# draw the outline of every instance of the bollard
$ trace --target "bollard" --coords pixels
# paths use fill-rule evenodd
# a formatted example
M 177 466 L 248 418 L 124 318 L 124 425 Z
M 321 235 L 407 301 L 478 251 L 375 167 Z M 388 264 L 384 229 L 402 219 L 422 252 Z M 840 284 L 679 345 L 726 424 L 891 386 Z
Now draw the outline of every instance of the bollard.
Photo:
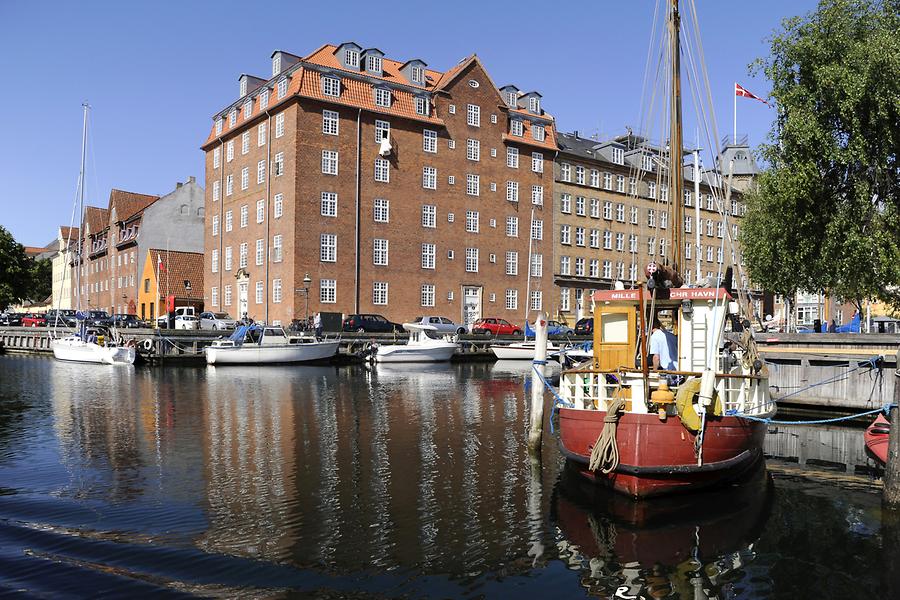
M 529 435 L 529 449 L 534 454 L 540 454 L 542 435 L 544 394 L 544 386 L 541 376 L 545 374 L 544 367 L 546 363 L 548 337 L 547 332 L 547 321 L 543 312 L 539 312 L 535 318 L 535 352 L 532 373 L 530 426 Z
M 883 491 L 883 505 L 894 510 L 900 510 L 900 410 L 898 406 L 900 402 L 900 362 L 898 362 L 898 368 L 895 373 L 893 401 L 894 405 L 890 412 L 890 418 L 891 422 Z M 898 351 L 898 360 L 900 360 L 900 351 Z

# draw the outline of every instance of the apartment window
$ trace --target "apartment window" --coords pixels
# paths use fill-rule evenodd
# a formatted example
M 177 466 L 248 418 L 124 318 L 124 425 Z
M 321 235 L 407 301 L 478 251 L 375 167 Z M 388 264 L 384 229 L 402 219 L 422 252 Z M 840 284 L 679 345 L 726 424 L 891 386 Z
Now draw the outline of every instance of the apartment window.
M 593 187 L 598 188 L 600 184 L 599 183 L 599 171 L 593 168 L 590 173 L 590 185 Z
M 519 119 L 512 119 L 511 122 L 511 134 L 515 136 L 521 137 L 523 136 L 524 128 L 523 121 Z
M 322 279 L 320 282 L 320 303 L 332 304 L 336 302 L 336 280 L 332 279 Z
M 255 246 L 255 265 L 259 266 L 264 264 L 265 252 L 264 239 L 257 239 Z
M 641 169 L 650 173 L 653 169 L 653 161 L 651 156 L 647 155 L 642 155 L 642 162 Z
M 240 228 L 246 228 L 248 224 L 248 206 L 243 204 L 240 208 Z
M 284 172 L 284 156 L 283 152 L 275 153 L 274 162 L 274 176 L 281 176 Z
M 467 139 L 467 159 L 473 161 L 480 161 L 480 144 L 479 140 L 471 139 Z
M 264 283 L 261 281 L 257 281 L 255 285 L 255 304 L 262 304 L 264 300 Z
M 257 183 L 260 184 L 264 183 L 265 179 L 266 160 L 259 160 L 257 167 Z
M 455 176 L 451 175 L 449 175 L 448 178 L 448 185 L 455 185 Z
M 422 226 L 428 228 L 436 228 L 436 206 L 432 205 L 423 205 L 422 210 Z
M 435 267 L 436 248 L 435 244 L 427 243 L 423 243 L 421 251 L 421 268 L 426 269 L 434 269 Z
M 321 169 L 323 174 L 338 175 L 338 151 L 323 150 L 322 152 Z
M 624 164 L 624 149 L 620 148 L 612 147 L 612 161 L 616 164 Z
M 273 295 L 273 303 L 277 304 L 282 302 L 282 279 L 278 278 L 273 279 L 272 291 Z
M 423 151 L 431 153 L 437 153 L 437 132 L 433 130 L 427 130 L 427 129 L 423 131 Z
M 616 222 L 625 222 L 625 205 L 620 203 L 616 207 Z
M 466 223 L 465 227 L 467 232 L 472 233 L 479 233 L 479 213 L 476 211 L 466 211 Z
M 269 89 L 265 87 L 259 95 L 260 110 L 264 110 L 268 107 L 269 97 Z
M 634 206 L 633 205 L 630 209 L 630 223 L 636 225 L 638 222 L 638 208 Z
M 708 262 L 712 262 L 712 256 L 713 246 L 711 245 L 707 245 L 706 250 L 706 261 Z
M 506 237 L 518 237 L 518 217 L 512 216 L 508 216 L 506 222 Z
M 232 302 L 232 286 L 227 284 L 224 288 L 224 306 L 231 306 Z
M 585 247 L 585 229 L 582 227 L 575 227 L 575 242 L 577 246 Z
M 716 251 L 717 253 L 717 262 L 720 264 L 724 263 L 723 262 L 723 250 L 720 246 Z
M 337 193 L 331 192 L 322 192 L 320 198 L 320 215 L 328 217 L 337 217 Z
M 250 131 L 246 131 L 242 134 L 241 145 L 241 155 L 245 155 L 249 152 L 250 140 Z
M 211 288 L 211 302 L 212 306 L 218 306 L 219 304 L 218 292 L 218 288 L 219 287 L 215 286 Z M 142 317 L 143 315 L 143 307 L 142 309 Z
M 537 185 L 532 185 L 532 205 L 543 205 L 543 186 Z
M 382 71 L 382 61 L 381 57 L 371 55 L 366 57 L 366 70 L 380 74 Z
M 647 209 L 647 221 L 648 227 L 656 227 L 656 214 L 654 209 Z
M 653 255 L 655 254 L 656 246 L 656 239 L 655 237 L 651 237 L 649 238 L 648 239 L 648 253 L 649 255 Z
M 629 188 L 628 194 L 632 196 L 636 196 L 637 194 L 637 184 L 636 179 L 632 177 L 633 178 L 629 178 L 628 182 Z
M 232 108 L 229 114 L 229 126 L 232 127 L 236 124 L 237 113 L 236 109 Z
M 221 191 L 220 188 L 220 182 L 218 181 L 214 181 L 213 184 L 213 188 L 212 197 L 214 202 L 219 200 Z
M 571 182 L 571 165 L 567 163 L 560 163 L 560 180 L 564 182 Z
M 604 249 L 608 250 L 612 250 L 612 244 L 613 234 L 610 230 L 605 230 L 603 236 L 603 245 Z
M 372 299 L 374 305 L 388 305 L 388 282 L 377 282 L 373 282 L 373 294 Z
M 692 259 L 692 243 L 690 242 L 686 242 L 685 244 L 684 255 L 685 259 L 690 260 Z
M 562 193 L 560 197 L 560 210 L 562 213 L 569 214 L 571 213 L 571 195 L 566 193 Z
M 560 225 L 560 243 L 567 245 L 571 244 L 571 225 Z
M 711 237 L 713 234 L 713 220 L 711 219 L 707 219 L 706 222 L 706 235 Z
M 625 193 L 625 177 L 619 174 L 616 179 L 616 191 L 621 193 Z
M 226 162 L 231 162 L 234 157 L 234 140 L 231 140 L 226 143 Z
M 599 243 L 599 229 L 591 229 L 590 232 L 589 244 L 591 248 L 599 248 L 600 244 Z
M 629 234 L 629 253 L 636 253 L 638 244 L 638 236 L 635 234 Z
M 505 305 L 506 309 L 511 310 L 518 310 L 518 290 L 514 289 L 507 289 L 505 296 Z
M 575 276 L 585 276 L 585 259 L 582 257 L 576 257 L 575 262 Z
M 239 249 L 239 268 L 246 268 L 248 265 L 248 244 L 245 242 L 240 244 Z
M 576 166 L 575 172 L 576 174 L 576 183 L 580 185 L 585 185 L 585 170 L 583 166 Z
M 261 199 L 257 201 L 256 208 L 256 222 L 260 223 L 264 222 L 265 216 L 265 199 Z
M 586 216 L 586 198 L 578 196 L 575 203 L 576 209 L 576 215 L 581 216 Z
M 232 270 L 232 248 L 233 247 L 229 246 L 225 248 L 224 261 L 224 270 L 228 271 Z
M 532 152 L 532 171 L 536 173 L 543 173 L 544 168 L 543 167 L 543 154 L 538 152 Z
M 378 143 L 385 139 L 390 139 L 390 123 L 386 121 L 382 120 L 375 120 L 375 142 Z
M 603 264 L 603 268 L 602 277 L 609 279 L 612 278 L 612 263 L 608 260 L 604 260 Z
M 693 224 L 693 220 L 691 216 L 685 216 L 684 221 L 684 229 L 685 233 L 690 233 L 692 232 Z
M 376 198 L 374 201 L 374 208 L 373 213 L 374 221 L 377 222 L 385 223 L 389 222 L 389 200 L 381 198 Z
M 275 116 L 275 137 L 278 138 L 282 137 L 284 134 L 284 113 L 280 113 Z
M 612 190 L 612 173 L 605 172 L 603 176 L 603 185 L 604 189 L 608 190 Z
M 244 167 L 241 171 L 241 190 L 247 190 L 249 183 L 249 167 Z
M 216 237 L 219 233 L 219 219 L 218 215 L 214 215 L 212 218 L 212 235 Z
M 225 211 L 225 231 L 228 232 L 232 231 L 233 215 L 232 210 Z
M 593 218 L 600 218 L 600 203 L 599 199 L 593 198 L 590 201 L 590 216 Z M 609 203 L 611 207 L 611 203 Z
M 455 140 L 450 139 L 447 143 L 450 150 L 455 149 Z
M 274 206 L 273 209 L 273 214 L 274 218 L 280 218 L 283 214 L 283 194 L 279 193 L 274 196 L 273 201 Z
M 599 259 L 591 259 L 589 263 L 589 267 L 588 276 L 594 278 L 599 277 Z
M 467 107 L 467 124 L 471 126 L 480 127 L 480 108 L 478 105 L 468 104 Z
M 518 182 L 514 181 L 508 181 L 507 184 L 506 197 L 507 201 L 515 202 L 519 202 L 519 186 Z
M 211 257 L 211 271 L 214 273 L 218 272 L 219 254 L 218 249 L 213 249 Z
M 662 211 L 659 216 L 660 218 L 660 228 L 665 229 L 667 228 L 668 214 L 666 211 Z
M 426 307 L 433 307 L 435 304 L 435 286 L 432 284 L 424 284 L 421 286 L 420 297 L 421 306 Z
M 621 232 L 616 232 L 616 251 L 624 251 L 624 246 L 625 234 Z
M 543 125 L 533 124 L 531 128 L 532 138 L 536 141 L 543 142 L 545 138 L 545 129 Z
M 278 99 L 284 98 L 287 92 L 288 82 L 287 78 L 281 78 L 277 84 L 277 95 Z
M 566 256 L 560 256 L 560 275 L 571 275 L 571 261 L 570 257 Z
M 724 225 L 722 222 L 718 222 L 716 228 L 717 234 L 716 234 L 718 238 L 723 238 L 724 234 Z
M 215 127 L 216 135 L 220 135 L 222 133 L 223 127 L 223 120 L 222 118 L 218 118 L 215 122 Z
M 693 206 L 692 193 L 689 191 L 685 191 L 684 194 L 684 205 L 688 207 L 689 207 Z
M 531 262 L 530 273 L 532 277 L 542 277 L 542 267 L 543 263 L 541 254 L 533 254 L 531 258 Z
M 259 124 L 257 131 L 257 139 L 258 147 L 264 146 L 266 142 L 266 133 L 267 135 L 266 121 Z
M 531 240 L 543 240 L 543 220 L 534 219 L 531 223 Z
M 214 168 L 219 168 L 221 161 L 221 151 L 220 147 L 216 147 L 213 151 L 213 164 Z
M 340 82 L 339 78 L 326 76 L 322 78 L 323 94 L 327 96 L 336 97 L 340 97 Z
M 432 167 L 423 167 L 422 182 L 423 188 L 430 189 L 436 189 L 437 176 L 437 172 L 436 168 Z
M 467 195 L 474 196 L 480 195 L 480 179 L 479 175 L 471 174 L 466 174 L 466 191 Z
M 506 275 L 518 275 L 518 253 L 514 251 L 506 251 Z
M 542 310 L 542 291 L 538 290 L 531 291 L 531 296 L 530 309 L 533 311 L 538 311 Z
M 466 248 L 466 255 L 465 268 L 466 272 L 478 273 L 478 264 L 479 248 Z
M 632 282 L 636 281 L 637 277 L 637 264 L 633 263 L 632 263 L 629 268 L 629 278 Z
M 421 96 L 417 96 L 414 100 L 416 113 L 420 115 L 428 115 L 428 99 Z
M 387 266 L 388 264 L 389 240 L 377 238 L 373 240 L 373 265 Z
M 375 181 L 384 182 L 389 182 L 390 176 L 390 164 L 388 160 L 381 158 L 377 158 L 375 161 L 374 177 Z
M 339 112 L 328 110 L 323 110 L 323 120 L 322 125 L 323 133 L 329 135 L 339 135 Z
M 321 234 L 320 239 L 320 261 L 325 262 L 336 262 L 337 250 L 337 238 L 336 234 Z
M 391 107 L 391 94 L 390 90 L 383 88 L 375 88 L 375 105 L 383 107 Z

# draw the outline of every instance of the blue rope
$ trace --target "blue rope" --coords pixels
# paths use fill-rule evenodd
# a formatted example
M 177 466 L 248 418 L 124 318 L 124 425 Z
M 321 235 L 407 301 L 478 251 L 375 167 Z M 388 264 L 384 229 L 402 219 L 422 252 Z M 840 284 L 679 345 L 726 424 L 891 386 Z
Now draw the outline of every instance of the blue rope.
M 858 365 L 843 373 L 822 381 L 800 388 L 795 391 L 775 399 L 776 401 L 780 401 L 784 399 L 801 393 L 816 387 L 840 381 L 847 378 L 853 372 L 866 367 L 873 371 L 883 358 L 880 354 L 866 360 L 858 364 Z
M 542 361 L 534 360 L 532 368 L 547 389 L 552 393 L 556 400 L 556 401 L 551 409 L 550 420 L 550 428 L 551 434 L 555 434 L 555 428 L 553 422 L 554 415 L 560 406 L 574 407 L 574 403 L 569 403 L 560 396 L 557 391 L 537 368 L 537 365 L 542 364 L 546 364 L 546 361 Z
M 857 414 L 827 419 L 795 421 L 774 420 L 776 419 L 758 417 L 738 412 L 737 410 L 728 410 L 725 414 L 729 416 L 734 416 L 750 420 L 768 424 L 785 425 L 810 425 L 827 424 L 852 420 L 882 412 L 886 414 L 897 405 L 888 403 L 879 408 Z

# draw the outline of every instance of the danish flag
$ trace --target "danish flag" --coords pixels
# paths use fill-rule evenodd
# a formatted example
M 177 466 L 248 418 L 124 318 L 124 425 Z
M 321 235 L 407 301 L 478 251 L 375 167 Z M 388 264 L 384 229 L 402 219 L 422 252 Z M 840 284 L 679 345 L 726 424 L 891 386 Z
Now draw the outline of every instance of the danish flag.
M 744 88 L 739 84 L 735 83 L 735 95 L 739 97 L 743 97 L 748 98 L 755 99 L 762 102 L 768 106 L 771 106 L 767 101 L 755 95 Z

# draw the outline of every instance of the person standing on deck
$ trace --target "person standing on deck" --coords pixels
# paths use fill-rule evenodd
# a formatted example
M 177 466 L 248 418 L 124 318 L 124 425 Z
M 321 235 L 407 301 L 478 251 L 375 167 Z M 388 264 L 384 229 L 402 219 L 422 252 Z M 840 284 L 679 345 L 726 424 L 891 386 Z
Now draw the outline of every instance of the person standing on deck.
M 654 370 L 676 370 L 677 366 L 676 362 L 677 356 L 677 339 L 675 335 L 664 328 L 658 316 L 654 316 L 652 332 L 650 338 L 650 352 L 652 359 L 651 365 Z

